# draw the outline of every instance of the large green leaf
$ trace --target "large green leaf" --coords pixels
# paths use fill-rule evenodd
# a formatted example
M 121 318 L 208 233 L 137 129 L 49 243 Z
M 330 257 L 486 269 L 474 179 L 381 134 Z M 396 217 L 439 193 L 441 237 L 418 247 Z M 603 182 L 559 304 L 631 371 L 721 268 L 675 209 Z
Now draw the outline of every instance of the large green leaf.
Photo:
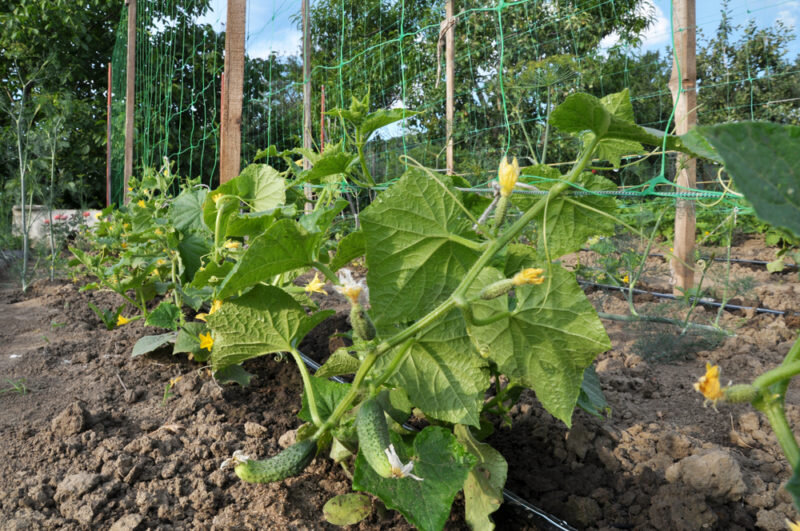
M 366 241 L 366 257 L 369 270 L 367 278 L 376 326 L 417 319 L 425 315 L 453 291 L 479 254 L 462 241 L 469 237 L 470 226 L 451 194 L 458 198 L 460 193 L 449 187 L 448 191 L 421 171 L 409 169 L 400 181 L 378 197 L 362 214 L 361 219 Z
M 335 382 L 322 377 L 311 376 L 310 379 L 318 412 L 322 420 L 325 421 L 335 409 L 338 404 L 345 396 L 350 388 L 350 384 Z M 302 398 L 302 406 L 301 410 L 297 415 L 300 419 L 308 422 L 312 422 L 312 418 L 308 403 L 308 389 L 304 388 Z
M 800 237 L 800 126 L 760 122 L 742 122 L 697 128 L 699 134 L 706 138 L 724 160 L 725 167 L 739 189 L 752 204 L 758 216 L 769 223 L 788 230 Z
M 625 88 L 621 92 L 609 94 L 601 98 L 600 102 L 603 106 L 612 116 L 624 121 L 635 123 L 634 112 L 630 95 L 629 89 Z
M 477 355 L 468 338 L 463 320 L 459 311 L 454 310 L 411 346 L 394 374 L 389 379 L 390 383 L 405 390 L 412 403 L 430 417 L 447 422 L 480 426 L 479 416 L 483 401 L 484 391 L 490 384 L 486 361 Z M 385 369 L 396 351 L 392 351 L 379 358 L 373 371 Z
M 260 212 L 244 213 L 234 212 L 231 216 L 227 223 L 226 236 L 233 237 L 242 237 L 247 236 L 253 238 L 259 235 L 269 228 L 277 219 L 286 218 L 295 218 L 298 209 L 293 205 L 289 205 Z
M 170 302 L 162 301 L 148 316 L 145 325 L 162 328 L 175 331 L 178 329 L 181 312 L 180 308 Z
M 178 250 L 184 269 L 184 275 L 187 280 L 192 279 L 202 264 L 202 257 L 210 253 L 211 249 L 211 243 L 209 239 L 197 233 L 190 233 L 183 238 L 178 244 Z
M 286 292 L 274 286 L 257 286 L 245 295 L 234 300 L 226 301 L 219 310 L 207 317 L 209 327 L 213 332 L 214 344 L 211 356 L 212 367 L 216 371 L 230 365 L 238 364 L 252 358 L 272 353 L 289 351 L 302 340 L 305 335 L 334 311 L 323 311 L 310 315 Z
M 256 212 L 275 208 L 285 203 L 285 186 L 284 181 L 277 170 L 265 164 L 249 164 L 236 179 L 238 194 L 243 201 L 250 205 L 251 211 Z
M 611 116 L 599 99 L 586 93 L 575 93 L 570 95 L 559 105 L 553 111 L 550 116 L 550 124 L 566 133 L 576 134 L 588 130 L 601 137 L 606 134 L 611 120 Z
M 465 512 L 465 519 L 472 530 L 492 530 L 495 526 L 489 515 L 499 508 L 503 500 L 503 489 L 507 476 L 507 463 L 501 454 L 488 444 L 479 442 L 472 434 L 468 426 L 458 425 L 454 429 L 454 433 L 458 441 L 477 459 L 477 463 L 470 472 L 464 484 Z
M 532 388 L 543 405 L 549 412 L 569 426 L 581 387 L 584 371 L 592 362 L 596 355 L 609 349 L 611 345 L 596 312 L 577 283 L 574 274 L 555 264 L 551 264 L 543 284 L 516 288 L 516 304 L 509 316 L 486 326 L 469 325 L 470 335 L 483 356 L 490 358 L 511 380 Z M 508 297 L 503 296 L 489 301 L 479 300 L 473 304 L 474 314 L 480 321 L 509 310 Z M 481 274 L 471 288 L 474 296 L 486 285 L 503 278 L 499 271 L 487 267 Z
M 540 252 L 544 253 L 546 238 L 547 250 L 551 258 L 556 258 L 580 249 L 589 237 L 597 235 L 612 235 L 615 228 L 613 219 L 599 214 L 580 205 L 611 214 L 616 210 L 616 202 L 613 196 L 589 195 L 568 197 L 561 196 L 548 202 L 547 206 L 537 218 L 539 225 L 539 240 L 537 246 Z M 599 175 L 585 172 L 579 176 L 577 184 L 586 190 L 595 191 L 605 191 L 616 190 L 616 184 Z M 543 183 L 539 186 L 545 189 L 552 187 L 554 183 Z
M 414 438 L 413 447 L 407 444 L 396 434 L 392 433 L 392 442 L 402 462 L 406 464 L 413 456 L 414 462 L 412 473 L 424 479 L 420 481 L 410 478 L 383 478 L 374 472 L 361 454 L 357 456 L 353 481 L 353 490 L 366 491 L 379 497 L 388 508 L 398 510 L 411 524 L 424 531 L 442 530 L 451 511 L 452 503 L 476 460 L 455 438 L 449 431 L 443 428 L 428 426 Z
M 220 286 L 218 298 L 225 298 L 235 294 L 244 289 L 264 281 L 268 281 L 275 275 L 311 265 L 315 258 L 320 238 L 319 234 L 310 234 L 293 220 L 285 219 L 276 222 L 262 235 L 254 239 Z
M 183 232 L 192 231 L 199 231 L 204 229 L 203 216 L 203 205 L 207 194 L 206 189 L 184 190 L 173 202 L 169 212 L 175 228 Z
M 363 231 L 357 231 L 351 233 L 346 236 L 338 243 L 336 255 L 332 260 L 330 264 L 330 268 L 335 271 L 345 266 L 351 261 L 364 255 L 366 251 L 366 243 Z
M 374 132 L 382 127 L 413 116 L 420 113 L 401 108 L 393 109 L 382 109 L 369 114 L 358 127 L 358 132 L 365 143 Z
M 330 153 L 326 153 L 300 178 L 304 181 L 309 181 L 315 183 L 319 183 L 322 178 L 345 173 L 356 158 L 356 155 L 344 152 Z
M 177 336 L 177 332 L 169 332 L 164 334 L 143 336 L 137 341 L 133 348 L 131 355 L 132 358 L 138 357 L 155 351 L 163 347 L 168 344 L 174 343 Z

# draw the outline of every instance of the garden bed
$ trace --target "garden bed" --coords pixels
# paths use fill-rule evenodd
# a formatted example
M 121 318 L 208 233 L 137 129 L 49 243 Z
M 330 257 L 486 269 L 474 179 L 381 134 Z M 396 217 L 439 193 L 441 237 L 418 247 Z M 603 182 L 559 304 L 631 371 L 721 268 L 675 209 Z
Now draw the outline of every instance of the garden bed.
M 234 529 L 333 529 L 322 518 L 322 504 L 335 495 L 350 491 L 348 476 L 328 459 L 318 459 L 298 477 L 267 485 L 247 485 L 219 465 L 237 449 L 262 459 L 290 443 L 283 434 L 298 425 L 300 375 L 294 365 L 269 356 L 248 362 L 245 367 L 255 375 L 251 387 L 219 386 L 199 364 L 163 354 L 130 359 L 132 344 L 147 332 L 139 321 L 108 332 L 86 303 L 107 307 L 118 304 L 114 294 L 80 293 L 74 284 L 40 284 L 24 295 L 14 290 L 0 291 L 0 339 L 6 347 L 0 356 L 0 379 L 23 380 L 29 393 L 3 392 L 0 401 L 0 529 Z M 707 361 L 721 365 L 723 383 L 744 381 L 780 363 L 797 333 L 790 316 L 724 314 L 722 325 L 738 334 L 707 350 L 665 344 L 663 338 L 676 336 L 669 325 L 605 322 L 614 348 L 598 358 L 597 371 L 611 409 L 610 417 L 602 420 L 577 411 L 571 431 L 543 410 L 528 390 L 512 411 L 513 427 L 498 429 L 489 441 L 509 462 L 508 490 L 581 529 L 784 529 L 784 517 L 797 518 L 789 496 L 781 487 L 791 473 L 764 418 L 745 405 L 703 408 L 703 397 L 691 388 Z M 301 350 L 320 361 L 341 341 L 332 333 L 346 329 L 346 306 L 331 298 L 325 304 L 340 311 L 306 340 Z M 506 504 L 493 518 L 500 529 L 548 529 L 546 523 Z M 753 291 L 762 302 L 782 284 L 797 288 L 796 276 L 758 274 Z M 408 524 L 396 513 L 377 510 L 358 529 L 409 529 Z M 596 290 L 589 295 L 599 312 L 626 314 L 627 303 L 615 295 Z M 793 426 L 800 422 L 797 389 L 791 388 L 786 412 Z M 447 529 L 464 529 L 463 502 L 457 498 Z M 180 375 L 169 396 L 165 397 L 165 384 Z M 658 344 L 675 355 L 658 356 Z M 696 309 L 698 318 L 713 310 Z

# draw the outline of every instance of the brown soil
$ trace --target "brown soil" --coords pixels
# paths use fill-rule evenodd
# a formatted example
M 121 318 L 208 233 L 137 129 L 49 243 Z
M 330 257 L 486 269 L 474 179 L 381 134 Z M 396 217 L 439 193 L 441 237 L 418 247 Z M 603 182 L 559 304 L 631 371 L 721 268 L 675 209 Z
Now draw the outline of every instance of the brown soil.
M 24 295 L 14 290 L 0 291 L 0 390 L 9 387 L 5 379 L 24 379 L 29 393 L 0 393 L 0 529 L 333 529 L 322 518 L 322 506 L 331 496 L 349 491 L 348 477 L 327 459 L 318 458 L 301 476 L 270 485 L 247 485 L 219 465 L 237 449 L 260 458 L 276 453 L 292 437 L 283 435 L 298 426 L 300 378 L 294 365 L 268 357 L 250 362 L 245 367 L 256 376 L 249 388 L 219 387 L 200 365 L 164 354 L 131 359 L 129 353 L 137 338 L 149 332 L 138 322 L 108 332 L 86 303 L 110 308 L 117 300 L 108 293 L 80 293 L 72 283 L 39 284 Z M 722 325 L 738 334 L 713 346 L 699 335 L 681 339 L 670 325 L 606 322 L 614 349 L 598 358 L 597 370 L 612 412 L 605 420 L 577 411 L 571 430 L 545 413 L 530 392 L 512 410 L 513 428 L 499 428 L 488 440 L 509 460 L 508 490 L 579 529 L 785 529 L 784 518 L 798 516 L 782 486 L 791 473 L 763 416 L 745 405 L 703 408 L 703 398 L 691 388 L 707 361 L 722 365 L 723 381 L 743 382 L 779 363 L 793 342 L 797 325 L 790 317 L 724 313 Z M 776 275 L 745 268 L 733 274 L 752 276 L 754 285 L 745 295 L 762 305 L 782 309 L 798 308 L 798 274 Z M 344 312 L 326 322 L 302 349 L 320 360 L 341 340 L 331 335 L 347 326 Z M 499 529 L 550 529 L 545 521 L 506 504 L 494 517 Z M 409 529 L 401 517 L 381 510 L 377 508 L 357 529 Z M 600 311 L 626 315 L 627 303 L 618 295 L 595 290 L 589 295 Z M 680 316 L 681 307 L 645 299 L 637 305 L 642 313 Z M 800 395 L 793 385 L 788 397 L 788 417 L 793 426 L 800 422 Z M 659 260 L 654 258 L 647 282 L 668 292 Z M 463 529 L 463 503 L 458 498 L 447 529 Z M 716 315 L 713 309 L 697 308 L 691 320 L 706 323 Z M 183 376 L 166 402 L 163 393 L 169 378 Z

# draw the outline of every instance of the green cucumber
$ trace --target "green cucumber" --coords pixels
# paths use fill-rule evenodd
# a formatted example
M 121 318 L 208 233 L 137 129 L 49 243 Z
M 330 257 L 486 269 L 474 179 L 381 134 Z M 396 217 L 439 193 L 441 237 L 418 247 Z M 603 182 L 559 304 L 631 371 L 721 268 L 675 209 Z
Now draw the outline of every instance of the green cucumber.
M 357 415 L 356 422 L 359 444 L 359 451 L 376 473 L 385 478 L 392 478 L 392 469 L 385 451 L 390 446 L 390 440 L 388 426 L 384 412 L 377 399 L 371 398 L 361 404 Z
M 248 460 L 235 466 L 235 474 L 247 483 L 265 483 L 277 481 L 300 474 L 311 462 L 315 456 L 317 445 L 315 439 L 307 439 L 296 443 L 282 451 L 273 457 L 265 460 Z

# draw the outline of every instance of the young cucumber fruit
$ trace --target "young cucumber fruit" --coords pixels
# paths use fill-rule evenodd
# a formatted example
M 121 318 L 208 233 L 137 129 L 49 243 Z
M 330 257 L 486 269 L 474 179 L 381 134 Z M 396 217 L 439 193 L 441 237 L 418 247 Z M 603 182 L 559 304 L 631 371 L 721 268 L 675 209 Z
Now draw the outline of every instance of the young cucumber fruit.
M 317 446 L 315 439 L 307 439 L 296 443 L 282 451 L 273 457 L 265 460 L 248 460 L 236 466 L 235 472 L 238 477 L 247 482 L 254 483 L 265 483 L 277 481 L 300 474 L 310 463 L 315 455 Z
M 389 446 L 390 442 L 388 426 L 384 412 L 378 401 L 374 398 L 370 398 L 361 405 L 356 418 L 356 426 L 359 443 L 359 451 L 365 458 L 374 471 L 384 478 L 392 478 L 392 469 L 385 451 Z

